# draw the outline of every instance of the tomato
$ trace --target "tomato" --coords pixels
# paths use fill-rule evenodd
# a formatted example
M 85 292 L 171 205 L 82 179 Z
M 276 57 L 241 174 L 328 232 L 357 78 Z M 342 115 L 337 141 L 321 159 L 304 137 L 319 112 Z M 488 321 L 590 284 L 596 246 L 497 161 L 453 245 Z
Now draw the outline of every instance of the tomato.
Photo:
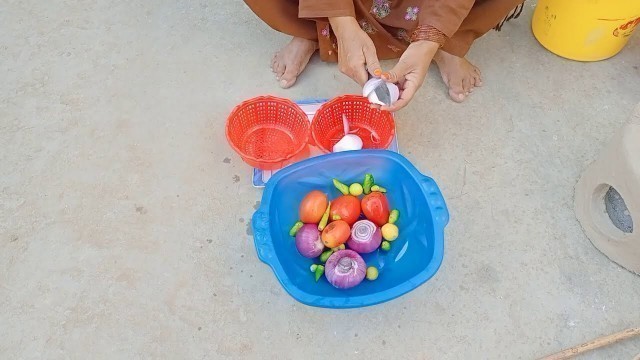
M 319 191 L 315 190 L 307 194 L 300 204 L 299 211 L 299 217 L 302 222 L 306 224 L 315 224 L 319 223 L 328 205 L 328 200 L 327 195 Z
M 337 198 L 331 202 L 330 216 L 330 220 L 334 219 L 335 216 L 337 216 L 342 220 L 344 220 L 347 224 L 352 225 L 357 221 L 360 215 L 361 209 L 360 202 L 358 198 L 354 196 L 348 195 L 344 195 Z
M 367 219 L 379 226 L 385 225 L 388 221 L 390 212 L 388 202 L 385 195 L 379 192 L 373 192 L 363 198 L 361 204 L 362 211 Z
M 330 248 L 334 248 L 339 246 L 344 243 L 349 239 L 351 231 L 350 227 L 345 221 L 341 220 L 330 222 L 321 234 L 321 238 L 324 245 Z

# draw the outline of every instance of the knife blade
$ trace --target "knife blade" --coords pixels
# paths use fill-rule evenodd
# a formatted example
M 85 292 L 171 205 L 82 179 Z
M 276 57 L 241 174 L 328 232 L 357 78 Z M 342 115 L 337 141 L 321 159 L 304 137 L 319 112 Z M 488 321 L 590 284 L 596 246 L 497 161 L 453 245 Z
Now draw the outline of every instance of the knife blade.
M 375 93 L 379 100 L 385 104 L 385 105 L 390 106 L 391 104 L 391 96 L 388 88 L 385 82 L 381 82 L 374 90 Z

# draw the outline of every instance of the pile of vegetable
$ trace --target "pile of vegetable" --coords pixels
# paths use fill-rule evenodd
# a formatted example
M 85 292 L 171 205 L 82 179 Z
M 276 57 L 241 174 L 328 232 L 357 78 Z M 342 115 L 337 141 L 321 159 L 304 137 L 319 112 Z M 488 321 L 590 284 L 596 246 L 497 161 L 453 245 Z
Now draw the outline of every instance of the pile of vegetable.
M 330 284 L 337 288 L 346 289 L 356 286 L 366 278 L 372 281 L 378 278 L 378 269 L 374 266 L 367 267 L 361 255 L 379 250 L 390 251 L 392 242 L 398 238 L 399 230 L 395 224 L 399 217 L 399 210 L 390 210 L 385 188 L 375 184 L 373 174 L 366 174 L 363 184 L 355 183 L 349 186 L 333 178 L 333 185 L 343 194 L 331 201 L 325 193 L 315 190 L 308 193 L 301 202 L 299 209 L 299 220 L 291 229 L 289 235 L 295 237 L 295 244 L 298 251 L 302 256 L 312 259 L 317 258 L 319 263 L 311 265 L 311 270 L 315 275 L 316 282 L 324 275 Z

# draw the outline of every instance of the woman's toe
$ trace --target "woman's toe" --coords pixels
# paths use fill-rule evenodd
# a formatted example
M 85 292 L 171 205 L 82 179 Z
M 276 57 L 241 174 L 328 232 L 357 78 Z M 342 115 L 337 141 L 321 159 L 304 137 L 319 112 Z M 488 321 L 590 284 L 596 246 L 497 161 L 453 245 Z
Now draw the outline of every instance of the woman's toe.
M 475 87 L 476 87 L 476 78 L 472 75 L 470 75 L 469 78 L 470 83 L 470 87 L 469 91 L 472 92 L 473 92 Z
M 466 97 L 464 93 L 459 93 L 451 89 L 449 90 L 449 94 L 452 100 L 459 103 L 463 102 L 465 98 Z
M 465 94 L 468 95 L 472 87 L 471 82 L 471 78 L 465 77 L 462 81 L 462 87 Z
M 465 91 L 462 84 L 462 81 L 454 82 L 456 83 L 450 82 L 449 85 L 449 94 L 453 101 L 457 102 L 461 102 L 464 101 L 465 97 Z
M 297 79 L 297 77 L 299 73 L 295 67 L 291 66 L 287 67 L 285 71 L 279 79 L 280 83 L 279 83 L 281 87 L 285 89 L 289 88 L 294 85 Z
M 291 87 L 295 84 L 296 80 L 296 78 L 290 79 L 281 78 L 279 81 L 280 88 L 287 89 Z
M 473 79 L 474 83 L 474 87 L 475 86 L 479 87 L 482 86 L 482 81 L 481 77 L 475 74 L 474 74 Z
M 475 86 L 477 86 L 479 87 L 483 85 L 482 79 L 482 75 L 479 69 L 475 67 L 474 66 L 473 79 L 474 77 Z
M 285 71 L 286 67 L 283 63 L 278 62 L 276 65 L 275 70 L 276 78 L 279 79 L 282 77 Z

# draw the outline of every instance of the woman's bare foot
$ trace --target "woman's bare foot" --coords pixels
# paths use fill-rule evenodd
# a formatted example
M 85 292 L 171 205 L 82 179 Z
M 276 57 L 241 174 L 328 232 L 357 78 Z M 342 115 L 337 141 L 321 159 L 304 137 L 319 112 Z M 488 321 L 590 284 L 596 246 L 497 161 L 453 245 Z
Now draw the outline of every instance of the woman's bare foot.
M 318 48 L 317 42 L 301 38 L 294 37 L 284 48 L 274 54 L 271 64 L 272 71 L 275 73 L 280 86 L 285 89 L 291 87 L 296 82 L 297 78 L 306 67 L 311 57 Z
M 439 69 L 444 82 L 449 88 L 449 94 L 452 99 L 457 102 L 462 102 L 473 91 L 474 87 L 482 86 L 481 71 L 465 59 L 439 50 L 434 57 L 434 59 Z

